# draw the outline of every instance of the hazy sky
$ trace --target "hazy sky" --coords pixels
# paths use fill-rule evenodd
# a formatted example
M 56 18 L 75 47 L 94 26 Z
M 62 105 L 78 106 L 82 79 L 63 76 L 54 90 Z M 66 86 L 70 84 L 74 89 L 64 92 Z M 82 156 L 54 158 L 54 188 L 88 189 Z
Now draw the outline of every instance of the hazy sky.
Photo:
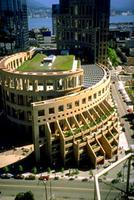
M 111 6 L 114 8 L 127 8 L 125 9 L 130 8 L 134 8 L 134 0 L 111 0 Z M 36 0 L 36 2 L 40 2 L 45 5 L 51 7 L 52 3 L 53 4 L 59 3 L 59 0 Z

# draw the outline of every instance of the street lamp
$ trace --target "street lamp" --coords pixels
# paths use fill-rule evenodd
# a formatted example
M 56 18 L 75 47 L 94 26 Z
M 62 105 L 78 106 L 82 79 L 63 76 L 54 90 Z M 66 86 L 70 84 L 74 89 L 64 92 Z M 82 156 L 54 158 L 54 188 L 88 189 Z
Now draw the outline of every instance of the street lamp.
M 52 199 L 52 188 L 51 179 L 49 179 L 50 181 L 50 200 Z
M 47 191 L 48 193 L 47 188 L 47 181 L 49 180 L 50 185 L 50 189 L 49 187 L 50 191 L 50 195 L 49 199 L 52 200 L 53 198 L 52 190 L 52 186 L 51 179 L 49 179 L 49 177 L 50 176 L 46 176 L 43 180 L 43 182 L 45 186 L 45 200 L 48 200 L 48 195 Z
M 43 182 L 45 186 L 45 200 L 48 200 L 47 191 L 47 185 L 46 187 L 47 181 L 45 180 L 43 180 Z

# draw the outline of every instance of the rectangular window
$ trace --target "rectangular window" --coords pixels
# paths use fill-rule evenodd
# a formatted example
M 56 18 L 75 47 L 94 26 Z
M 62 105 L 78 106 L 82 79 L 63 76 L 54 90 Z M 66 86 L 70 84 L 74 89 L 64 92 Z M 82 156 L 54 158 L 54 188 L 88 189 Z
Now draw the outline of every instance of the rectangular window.
M 82 100 L 82 104 L 85 104 L 86 102 L 86 98 L 83 98 Z
M 64 106 L 62 105 L 61 104 L 58 108 L 58 110 L 59 112 L 64 111 Z
M 97 97 L 96 92 L 94 95 L 94 99 L 98 98 Z
M 53 108 L 49 108 L 49 114 L 54 114 L 54 106 Z
M 38 116 L 44 116 L 45 115 L 45 111 L 43 110 L 39 110 L 38 112 Z
M 32 116 L 30 111 L 28 111 L 27 114 L 27 119 L 28 121 L 32 121 Z
M 98 94 L 98 96 L 101 96 L 101 91 L 99 91 Z
M 75 101 L 75 106 L 79 106 L 79 101 Z
M 72 103 L 68 103 L 67 105 L 67 109 L 71 109 L 72 107 Z
M 39 138 L 42 137 L 46 136 L 45 135 L 45 125 L 40 125 L 39 128 Z
M 92 100 L 92 96 L 88 96 L 88 101 L 91 101 Z

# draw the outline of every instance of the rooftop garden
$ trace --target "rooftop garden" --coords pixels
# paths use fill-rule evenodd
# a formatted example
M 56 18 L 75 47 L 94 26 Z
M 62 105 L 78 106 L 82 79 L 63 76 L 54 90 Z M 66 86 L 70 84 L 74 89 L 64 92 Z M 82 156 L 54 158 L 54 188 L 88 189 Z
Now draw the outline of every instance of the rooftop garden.
M 52 65 L 53 69 L 62 71 L 65 70 L 63 71 L 70 70 L 72 69 L 73 61 L 74 56 L 72 55 L 68 55 L 64 56 L 57 56 L 53 64 Z
M 67 71 L 72 69 L 73 64 L 73 60 L 74 56 L 73 55 L 57 56 L 56 55 L 56 59 L 54 61 L 51 66 L 49 64 L 51 63 L 47 63 L 43 62 L 43 59 L 47 57 L 47 56 L 43 54 L 37 53 L 32 59 L 25 61 L 20 67 L 19 66 L 17 70 L 19 71 L 26 72 L 37 72 L 54 71 Z

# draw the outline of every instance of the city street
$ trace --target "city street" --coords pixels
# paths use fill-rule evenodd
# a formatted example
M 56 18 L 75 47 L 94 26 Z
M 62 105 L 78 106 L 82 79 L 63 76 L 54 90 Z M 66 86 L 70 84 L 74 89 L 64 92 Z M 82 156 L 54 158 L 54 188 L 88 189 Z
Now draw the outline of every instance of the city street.
M 46 196 L 45 189 L 45 184 L 42 182 L 38 182 L 37 180 L 33 181 L 17 180 L 12 179 L 8 180 L 1 180 L 0 178 L 0 192 L 1 190 L 0 199 L 3 200 L 14 200 L 15 195 L 19 193 L 20 192 L 32 191 L 35 197 L 35 200 L 49 200 L 52 195 L 53 199 L 60 200 L 66 200 L 64 199 L 73 200 L 93 200 L 94 198 L 94 182 L 92 181 L 88 182 L 65 180 L 56 180 L 48 181 L 46 185 L 47 192 Z M 103 183 L 101 183 L 101 190 L 102 200 L 107 199 L 112 200 L 120 194 L 120 191 L 113 188 L 107 184 Z M 123 183 L 119 183 L 117 187 L 124 188 Z
M 128 113 L 127 111 L 128 107 L 126 103 L 124 101 L 121 94 L 118 90 L 118 78 L 116 73 L 113 72 L 112 71 L 112 75 L 113 75 L 113 73 L 115 74 L 115 76 L 111 76 L 113 77 L 112 78 L 115 83 L 111 85 L 113 100 L 114 98 L 115 105 L 116 105 L 120 120 L 121 124 L 125 125 L 123 127 L 128 144 L 129 145 L 134 144 L 134 140 L 131 136 L 134 134 L 134 130 L 132 129 L 129 121 L 127 121 L 125 117 Z

